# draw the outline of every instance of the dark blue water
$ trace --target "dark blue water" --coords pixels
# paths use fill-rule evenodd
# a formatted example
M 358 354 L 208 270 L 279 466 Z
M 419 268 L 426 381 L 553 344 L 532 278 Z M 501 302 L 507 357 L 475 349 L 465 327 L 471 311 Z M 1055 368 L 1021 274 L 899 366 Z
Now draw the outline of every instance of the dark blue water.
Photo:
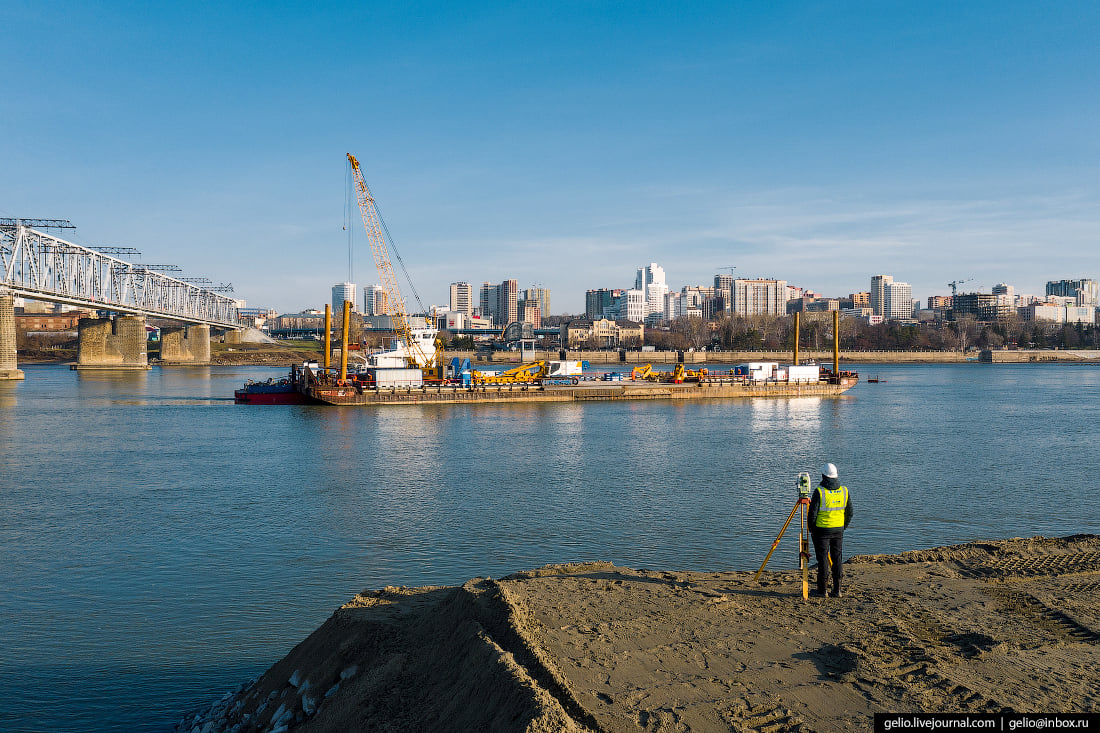
M 700 570 L 757 568 L 793 504 L 796 472 L 834 461 L 853 498 L 856 516 L 844 542 L 848 554 L 899 551 L 981 539 L 1100 532 L 1096 508 L 1100 366 L 970 365 L 872 367 L 887 383 L 859 385 L 844 397 L 675 404 L 650 402 L 367 408 L 237 406 L 231 392 L 247 379 L 281 375 L 282 370 L 239 368 L 159 370 L 133 375 L 79 374 L 62 367 L 25 366 L 26 382 L 0 384 L 0 677 L 2 730 L 167 730 L 185 713 L 266 669 L 358 591 L 390 585 L 453 584 L 558 562 L 600 558 L 633 567 Z M 782 546 L 769 567 L 796 566 L 795 548 Z

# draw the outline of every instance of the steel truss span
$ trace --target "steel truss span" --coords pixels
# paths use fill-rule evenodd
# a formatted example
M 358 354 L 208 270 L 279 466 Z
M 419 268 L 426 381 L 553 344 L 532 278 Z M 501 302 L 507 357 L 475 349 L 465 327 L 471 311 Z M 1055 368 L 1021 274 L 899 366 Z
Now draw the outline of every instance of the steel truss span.
M 145 266 L 128 263 L 99 251 L 65 241 L 22 225 L 0 224 L 0 288 L 10 290 L 16 295 L 34 299 L 196 324 L 233 328 L 238 327 L 236 301 L 223 295 L 152 270 Z

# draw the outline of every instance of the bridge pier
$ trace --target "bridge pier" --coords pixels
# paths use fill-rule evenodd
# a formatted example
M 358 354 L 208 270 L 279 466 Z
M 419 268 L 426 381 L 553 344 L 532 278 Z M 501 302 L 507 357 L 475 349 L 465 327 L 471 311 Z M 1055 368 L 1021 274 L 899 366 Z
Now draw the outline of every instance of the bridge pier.
M 78 326 L 79 333 L 77 362 L 72 368 L 79 370 L 110 369 L 149 370 L 147 355 L 147 340 L 144 317 L 119 315 L 114 318 L 80 319 Z
M 0 380 L 24 380 L 24 373 L 17 368 L 16 335 L 14 313 L 14 296 L 9 292 L 0 292 Z
M 209 325 L 193 325 L 186 327 L 161 327 L 161 363 L 167 365 L 209 365 L 211 361 L 210 332 Z

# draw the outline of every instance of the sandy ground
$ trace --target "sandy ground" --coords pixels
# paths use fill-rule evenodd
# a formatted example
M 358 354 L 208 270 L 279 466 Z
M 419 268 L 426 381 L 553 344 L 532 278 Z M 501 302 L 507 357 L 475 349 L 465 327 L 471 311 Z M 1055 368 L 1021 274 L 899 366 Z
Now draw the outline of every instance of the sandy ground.
M 874 712 L 1084 712 L 1096 709 L 1100 686 L 1100 535 L 1082 535 L 1061 539 L 1034 538 L 962 545 L 888 556 L 856 556 L 845 565 L 845 597 L 802 600 L 800 573 L 770 568 L 795 564 L 781 548 L 758 583 L 745 572 L 698 573 L 633 570 L 600 563 L 548 567 L 499 579 L 473 579 L 461 587 L 391 588 L 360 594 L 254 683 L 181 724 L 180 730 L 199 730 L 570 731 L 870 731 Z

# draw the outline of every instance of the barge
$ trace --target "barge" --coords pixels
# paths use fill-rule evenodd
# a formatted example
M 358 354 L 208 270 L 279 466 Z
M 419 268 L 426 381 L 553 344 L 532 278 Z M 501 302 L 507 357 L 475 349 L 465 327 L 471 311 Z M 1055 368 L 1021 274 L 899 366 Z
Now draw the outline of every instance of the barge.
M 793 364 L 783 367 L 776 362 L 756 362 L 740 365 L 726 372 L 688 371 L 680 363 L 673 372 L 654 372 L 649 365 L 631 372 L 629 382 L 623 373 L 597 376 L 583 374 L 584 362 L 535 362 L 499 372 L 481 372 L 471 367 L 469 360 L 444 367 L 443 345 L 432 328 L 405 329 L 409 336 L 387 350 L 368 355 L 353 372 L 347 368 L 349 303 L 345 301 L 340 369 L 329 369 L 330 352 L 326 348 L 323 369 L 313 362 L 291 370 L 290 377 L 277 385 L 280 400 L 298 399 L 305 403 L 350 406 L 421 404 L 620 401 L 625 400 L 691 400 L 839 396 L 859 382 L 859 373 L 839 370 L 838 314 L 834 311 L 834 356 L 832 368 L 798 363 L 798 316 L 795 321 L 795 346 Z M 271 386 L 248 385 L 236 396 L 254 397 L 256 403 Z M 425 344 L 434 342 L 435 350 L 430 362 L 424 356 Z M 326 304 L 325 331 L 329 332 L 329 308 Z
M 733 375 L 709 377 L 701 381 L 684 383 L 633 381 L 610 383 L 606 381 L 580 381 L 576 384 L 514 383 L 464 386 L 460 383 L 425 383 L 419 386 L 373 386 L 354 379 L 341 380 L 323 372 L 317 373 L 305 368 L 298 384 L 300 392 L 311 401 L 323 404 L 349 406 L 419 404 L 618 401 L 623 400 L 694 400 L 744 398 L 780 398 L 840 395 L 860 381 L 856 372 L 825 373 L 818 382 L 756 380 L 737 377 Z

